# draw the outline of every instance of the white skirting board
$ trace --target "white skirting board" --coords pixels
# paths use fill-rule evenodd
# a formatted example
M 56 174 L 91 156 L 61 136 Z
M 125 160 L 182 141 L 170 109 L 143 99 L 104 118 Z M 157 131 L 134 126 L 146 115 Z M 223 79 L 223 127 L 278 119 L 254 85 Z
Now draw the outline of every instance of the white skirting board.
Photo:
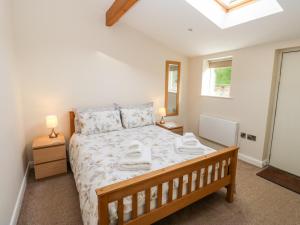
M 265 160 L 262 161 L 246 155 L 241 153 L 238 153 L 238 157 L 239 159 L 255 166 L 262 168 L 268 164 L 268 162 L 269 161 Z
M 27 184 L 28 173 L 30 168 L 30 163 L 29 161 L 23 178 L 19 192 L 17 198 L 13 212 L 10 222 L 10 225 L 16 225 L 18 221 L 19 216 L 25 192 Z

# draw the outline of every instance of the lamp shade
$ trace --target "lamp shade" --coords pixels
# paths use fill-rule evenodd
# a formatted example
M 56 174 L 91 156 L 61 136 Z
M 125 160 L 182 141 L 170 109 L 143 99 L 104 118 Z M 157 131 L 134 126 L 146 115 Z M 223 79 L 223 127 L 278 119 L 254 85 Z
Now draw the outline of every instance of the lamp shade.
M 58 120 L 56 115 L 50 115 L 46 117 L 46 124 L 47 128 L 53 128 L 57 127 L 58 123 Z
M 160 107 L 162 108 L 159 108 L 159 112 L 160 116 L 166 116 L 166 109 L 164 107 Z

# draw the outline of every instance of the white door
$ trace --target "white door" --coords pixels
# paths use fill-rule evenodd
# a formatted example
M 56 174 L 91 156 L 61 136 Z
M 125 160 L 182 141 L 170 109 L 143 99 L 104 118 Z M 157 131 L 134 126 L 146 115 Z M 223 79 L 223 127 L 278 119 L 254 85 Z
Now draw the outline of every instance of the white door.
M 275 167 L 298 176 L 300 176 L 300 51 L 283 53 L 281 71 L 281 75 L 278 94 L 277 105 L 273 135 L 270 164 Z

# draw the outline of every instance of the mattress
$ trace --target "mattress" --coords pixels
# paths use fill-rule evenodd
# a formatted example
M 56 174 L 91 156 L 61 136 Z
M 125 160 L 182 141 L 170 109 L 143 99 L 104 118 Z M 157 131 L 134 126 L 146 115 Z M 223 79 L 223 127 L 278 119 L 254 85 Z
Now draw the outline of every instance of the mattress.
M 193 155 L 177 154 L 174 147 L 175 139 L 180 136 L 157 126 L 152 125 L 143 127 L 128 129 L 106 133 L 84 136 L 86 135 L 75 134 L 71 137 L 69 149 L 69 155 L 71 167 L 74 175 L 76 186 L 78 191 L 83 222 L 86 225 L 96 225 L 98 221 L 98 203 L 95 191 L 98 188 L 135 177 L 150 172 L 148 171 L 120 171 L 118 168 L 118 162 L 122 151 L 124 151 L 129 142 L 133 140 L 138 140 L 151 149 L 152 159 L 152 166 L 150 171 L 156 170 L 200 156 L 198 155 Z M 114 225 L 117 221 L 117 203 L 114 202 L 109 204 L 110 223 Z M 124 198 L 124 219 L 129 220 L 131 213 L 131 196 Z M 143 214 L 144 192 L 138 193 L 138 214 Z M 155 208 L 156 200 L 156 187 L 151 188 L 151 208 Z M 163 186 L 163 198 L 162 202 L 166 203 L 168 187 L 166 183 Z M 178 179 L 174 179 L 174 188 L 173 199 L 176 199 L 178 183 Z M 206 146 L 203 154 L 209 154 L 216 151 Z M 186 194 L 186 185 L 183 186 L 183 194 Z M 187 176 L 184 176 L 184 182 L 187 183 Z M 202 186 L 203 179 L 201 177 L 200 182 L 200 186 Z M 196 187 L 193 181 L 192 186 L 192 190 Z M 196 180 L 196 174 L 193 174 L 193 180 Z M 201 171 L 202 177 L 205 171 Z

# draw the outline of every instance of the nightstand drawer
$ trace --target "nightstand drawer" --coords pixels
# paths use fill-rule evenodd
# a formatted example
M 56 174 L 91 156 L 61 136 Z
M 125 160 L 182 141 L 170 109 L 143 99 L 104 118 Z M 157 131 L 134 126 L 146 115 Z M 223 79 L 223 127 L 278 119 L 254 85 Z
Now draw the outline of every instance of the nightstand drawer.
M 181 135 L 183 135 L 183 129 L 181 128 L 178 128 L 170 130 L 174 133 Z
M 65 145 L 59 145 L 61 146 L 46 147 L 48 148 L 34 149 L 33 151 L 33 155 L 34 163 L 37 164 L 48 162 L 56 160 L 64 159 L 66 158 L 66 154 Z
M 62 159 L 64 160 L 61 160 L 45 163 L 37 165 L 34 166 L 35 172 L 35 177 L 36 179 L 40 179 L 46 177 L 63 173 L 66 173 L 67 171 L 67 166 L 66 159 Z

